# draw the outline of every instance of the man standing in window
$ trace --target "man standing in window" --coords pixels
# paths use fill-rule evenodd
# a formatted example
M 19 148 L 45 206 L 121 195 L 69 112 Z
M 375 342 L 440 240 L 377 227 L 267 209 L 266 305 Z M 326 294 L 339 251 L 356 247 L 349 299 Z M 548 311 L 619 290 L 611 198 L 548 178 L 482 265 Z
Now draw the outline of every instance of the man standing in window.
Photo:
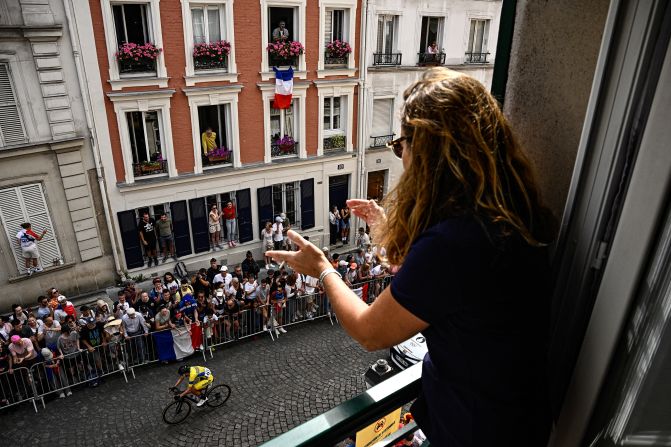
M 47 232 L 47 230 L 42 231 L 41 235 L 36 234 L 32 229 L 30 223 L 25 223 L 21 224 L 21 229 L 17 234 L 17 241 L 21 248 L 25 262 L 25 266 L 28 276 L 32 275 L 35 272 L 42 272 L 43 268 L 38 265 L 39 257 L 39 253 L 36 242 L 41 240 Z
M 157 267 L 158 265 L 158 261 L 156 251 L 156 229 L 155 220 L 149 216 L 149 212 L 144 212 L 138 226 L 140 240 L 145 249 L 146 254 L 148 258 L 148 267 L 152 267 L 152 260 Z
M 158 234 L 163 256 L 162 263 L 166 263 L 168 256 L 168 252 L 172 258 L 176 260 L 173 237 L 173 229 L 171 220 L 168 218 L 166 213 L 162 213 L 160 219 L 156 225 L 158 229 Z
M 289 32 L 284 21 L 280 21 L 278 27 L 274 29 L 272 33 L 272 37 L 274 41 L 283 41 L 288 40 L 289 36 Z
M 210 152 L 216 149 L 216 138 L 217 134 L 213 131 L 211 127 L 207 127 L 204 133 L 202 133 L 201 138 L 203 154 L 206 155 Z

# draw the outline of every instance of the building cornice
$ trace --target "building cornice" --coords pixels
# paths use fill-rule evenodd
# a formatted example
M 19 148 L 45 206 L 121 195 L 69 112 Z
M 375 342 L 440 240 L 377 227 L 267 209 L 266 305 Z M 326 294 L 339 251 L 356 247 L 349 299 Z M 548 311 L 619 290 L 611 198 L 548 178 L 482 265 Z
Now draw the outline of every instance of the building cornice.
M 201 95 L 213 93 L 239 93 L 243 89 L 243 85 L 239 84 L 234 84 L 230 85 L 209 87 L 191 87 L 181 88 L 182 91 L 187 97 L 197 95 Z
M 175 89 L 163 89 L 161 90 L 140 91 L 126 92 L 111 92 L 107 93 L 108 98 L 113 102 L 121 101 L 125 101 L 137 99 L 145 99 L 166 98 L 170 98 L 175 93 Z

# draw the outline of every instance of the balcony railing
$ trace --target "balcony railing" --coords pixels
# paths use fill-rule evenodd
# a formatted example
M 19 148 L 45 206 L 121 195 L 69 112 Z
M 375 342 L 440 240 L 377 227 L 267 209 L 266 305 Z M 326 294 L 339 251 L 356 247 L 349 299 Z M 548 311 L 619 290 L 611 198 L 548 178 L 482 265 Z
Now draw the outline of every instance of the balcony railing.
M 350 435 L 377 421 L 388 414 L 416 398 L 419 394 L 421 379 L 422 361 L 361 394 L 267 442 L 261 447 L 308 446 L 326 446 L 338 444 Z M 392 446 L 404 435 L 416 429 L 415 424 L 410 424 L 387 438 L 385 445 Z M 393 423 L 398 424 L 399 421 L 391 421 L 386 424 Z M 421 445 L 429 446 L 428 440 Z
M 347 56 L 338 57 L 332 56 L 327 52 L 324 55 L 324 60 L 325 68 L 336 68 L 342 66 L 347 66 L 349 57 Z
M 298 142 L 291 144 L 285 144 L 281 145 L 273 142 L 271 145 L 271 157 L 276 158 L 294 156 L 298 155 Z
M 159 174 L 167 173 L 167 164 L 165 160 L 159 161 L 150 161 L 146 162 L 134 163 L 133 165 L 134 177 L 143 176 Z
M 325 137 L 323 140 L 323 147 L 324 153 L 332 153 L 344 151 L 346 146 L 346 139 L 345 135 L 332 135 L 334 136 Z
M 194 58 L 194 70 L 227 70 L 228 66 L 228 57 L 226 57 L 221 61 L 210 58 Z
M 395 134 L 391 134 L 389 135 L 375 136 L 371 136 L 371 143 L 370 147 L 373 148 L 385 147 L 387 143 L 391 142 L 393 139 Z
M 284 66 L 291 66 L 295 68 L 298 66 L 298 56 L 291 57 L 285 58 L 279 57 L 273 54 L 268 54 L 269 65 L 272 69 L 273 66 L 277 67 Z
M 484 64 L 488 63 L 487 58 L 487 56 L 491 53 L 484 53 L 466 52 L 465 55 L 465 63 L 470 64 Z
M 135 61 L 122 60 L 118 61 L 119 71 L 120 75 L 129 74 L 149 73 L 156 74 L 156 60 L 142 59 L 141 60 Z
M 373 66 L 393 66 L 401 64 L 402 57 L 402 53 L 373 53 Z
M 422 66 L 445 65 L 446 54 L 442 52 L 439 53 L 418 53 L 418 61 L 417 65 Z

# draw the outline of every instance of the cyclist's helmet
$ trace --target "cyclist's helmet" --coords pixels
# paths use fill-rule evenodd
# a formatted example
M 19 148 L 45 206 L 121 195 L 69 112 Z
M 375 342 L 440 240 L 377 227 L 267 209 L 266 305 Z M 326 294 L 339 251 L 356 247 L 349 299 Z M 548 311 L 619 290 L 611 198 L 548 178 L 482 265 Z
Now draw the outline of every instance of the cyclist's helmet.
M 186 365 L 179 366 L 178 373 L 180 376 L 189 373 L 190 369 L 190 366 Z

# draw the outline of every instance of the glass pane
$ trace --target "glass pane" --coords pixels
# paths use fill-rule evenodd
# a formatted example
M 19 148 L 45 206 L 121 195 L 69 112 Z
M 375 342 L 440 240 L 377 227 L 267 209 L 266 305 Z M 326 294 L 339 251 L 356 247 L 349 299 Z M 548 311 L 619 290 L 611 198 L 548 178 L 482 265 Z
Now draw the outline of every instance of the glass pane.
M 295 138 L 294 117 L 294 108 L 296 104 L 292 102 L 290 108 L 284 110 L 285 120 L 284 127 L 284 131 L 285 135 L 290 136 Z
M 331 98 L 324 98 L 324 103 L 323 122 L 323 126 L 324 130 L 330 130 L 331 128 Z
M 286 183 L 285 186 L 285 200 L 286 206 L 284 211 L 289 219 L 290 224 L 294 224 L 296 220 L 295 217 L 296 215 L 295 188 L 293 183 Z
M 383 52 L 384 42 L 384 16 L 378 16 L 378 27 L 377 44 L 376 51 L 377 53 L 381 53 Z
M 467 52 L 474 52 L 473 45 L 475 36 L 476 24 L 477 20 L 472 20 L 470 24 L 469 40 L 468 43 L 467 48 Z
M 201 43 L 205 42 L 204 18 L 203 14 L 203 10 L 199 8 L 197 9 L 195 8 L 191 10 L 192 16 L 192 24 L 194 40 L 194 43 Z
M 438 43 L 438 35 L 440 19 L 436 17 L 434 17 L 429 20 L 428 34 L 427 39 L 428 37 L 427 46 L 434 42 Z
M 271 101 L 270 117 L 271 137 L 271 141 L 282 137 L 280 134 L 281 129 L 280 128 L 281 111 L 278 109 L 272 108 L 272 103 Z
M 147 147 L 149 154 L 150 160 L 157 160 L 159 157 L 164 159 L 162 152 L 160 137 L 160 132 L 158 116 L 158 112 L 154 111 L 145 112 L 144 119 L 145 117 L 145 127 L 147 142 Z
M 133 159 L 133 163 L 137 163 L 148 160 L 144 135 L 144 129 L 142 123 L 142 112 L 130 112 L 126 114 L 127 120 L 130 143 Z
M 343 30 L 344 14 L 344 10 L 333 10 L 332 33 L 333 40 L 343 40 Z
M 220 23 L 219 14 L 219 10 L 211 8 L 207 10 L 208 14 L 208 29 L 209 33 L 208 38 L 209 38 L 209 42 L 213 42 L 221 40 Z
M 227 133 L 226 126 L 227 120 L 226 116 L 227 112 L 227 105 L 219 105 L 215 107 L 217 107 L 218 111 L 218 120 L 219 138 L 220 146 L 228 148 L 227 141 Z
M 112 7 L 114 19 L 114 25 L 116 34 L 117 44 L 119 46 L 126 41 L 126 37 L 123 16 L 123 5 L 113 5 Z
M 272 185 L 272 192 L 273 214 L 274 216 L 278 216 L 283 210 L 283 203 L 282 184 Z
M 385 29 L 386 27 L 385 35 L 384 52 L 388 54 L 392 52 L 393 40 L 393 20 L 386 20 L 385 23 Z
M 482 52 L 482 48 L 484 29 L 485 21 L 478 21 L 477 23 L 476 30 L 476 34 L 475 47 L 474 52 L 478 52 L 480 53 Z
M 341 128 L 340 123 L 340 97 L 336 97 L 334 98 L 333 99 L 333 129 L 339 129 Z
M 125 18 L 125 29 L 127 37 L 127 41 L 138 44 L 143 44 L 149 41 L 146 10 L 146 5 L 142 4 L 123 4 L 123 14 Z

